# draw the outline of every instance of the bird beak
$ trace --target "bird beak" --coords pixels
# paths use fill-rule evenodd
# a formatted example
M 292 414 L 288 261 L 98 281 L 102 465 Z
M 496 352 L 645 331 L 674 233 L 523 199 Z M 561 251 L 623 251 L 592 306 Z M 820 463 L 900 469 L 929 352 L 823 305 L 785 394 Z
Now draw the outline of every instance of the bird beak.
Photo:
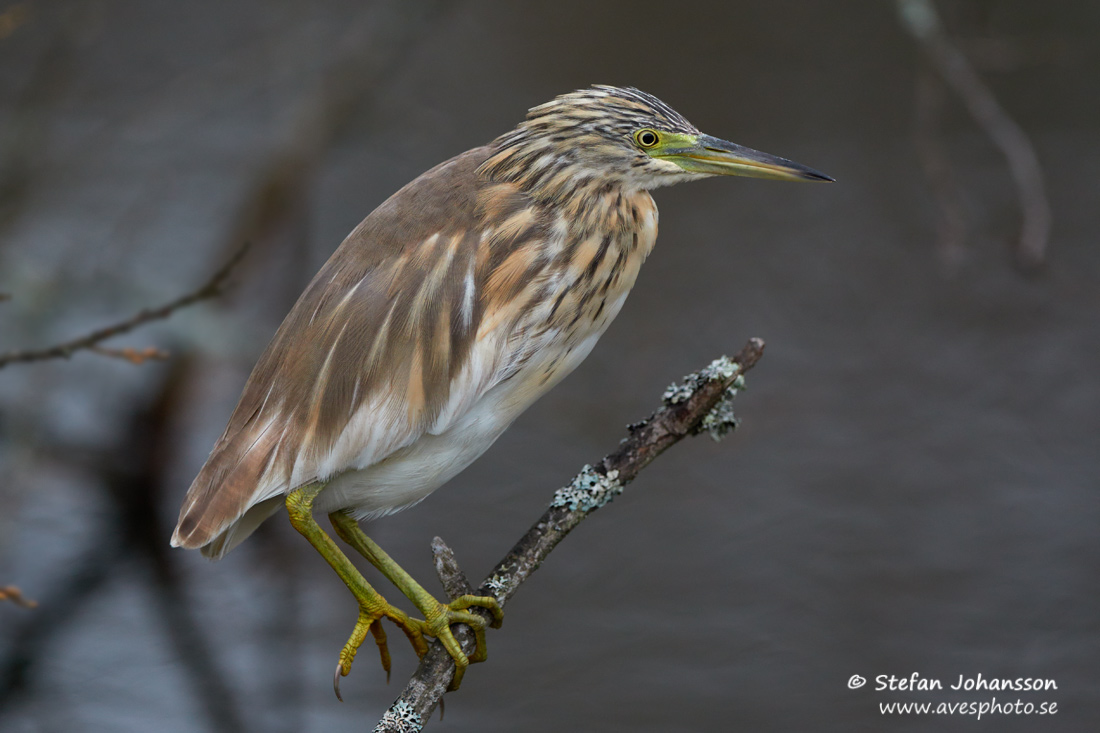
M 776 156 L 758 151 L 707 135 L 699 135 L 693 142 L 661 151 L 653 156 L 668 160 L 691 172 L 713 175 L 726 175 L 796 181 L 805 180 L 834 181 L 834 179 L 807 166 Z

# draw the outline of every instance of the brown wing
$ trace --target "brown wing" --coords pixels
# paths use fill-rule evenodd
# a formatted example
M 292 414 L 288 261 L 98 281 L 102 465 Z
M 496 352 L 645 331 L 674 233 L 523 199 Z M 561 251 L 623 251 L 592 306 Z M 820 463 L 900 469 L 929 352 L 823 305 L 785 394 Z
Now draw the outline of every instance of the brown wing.
M 303 293 L 253 370 L 227 428 L 188 491 L 171 544 L 221 556 L 279 507 L 278 498 L 297 486 L 375 463 L 430 430 L 437 433 L 495 383 L 496 365 L 480 363 L 472 380 L 469 371 L 481 328 L 499 307 L 514 297 L 536 263 L 530 259 L 520 268 L 509 255 L 542 236 L 547 223 L 512 186 L 480 182 L 476 170 L 489 151 L 481 147 L 440 165 L 403 188 L 372 213 L 345 240 Z M 487 233 L 485 220 L 499 223 Z M 456 376 L 466 371 L 456 390 Z

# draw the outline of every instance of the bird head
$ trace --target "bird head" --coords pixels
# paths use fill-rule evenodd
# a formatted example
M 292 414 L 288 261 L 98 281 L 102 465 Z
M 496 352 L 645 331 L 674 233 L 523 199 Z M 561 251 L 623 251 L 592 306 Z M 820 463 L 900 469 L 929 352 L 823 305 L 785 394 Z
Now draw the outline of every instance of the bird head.
M 683 181 L 718 175 L 727 175 L 788 180 L 834 180 L 826 175 L 798 163 L 706 135 L 658 98 L 636 89 L 600 85 L 566 94 L 530 110 L 525 121 L 492 143 L 494 150 L 481 169 L 494 180 L 514 181 L 529 190 L 559 195 L 593 185 L 617 184 L 627 189 L 646 190 Z

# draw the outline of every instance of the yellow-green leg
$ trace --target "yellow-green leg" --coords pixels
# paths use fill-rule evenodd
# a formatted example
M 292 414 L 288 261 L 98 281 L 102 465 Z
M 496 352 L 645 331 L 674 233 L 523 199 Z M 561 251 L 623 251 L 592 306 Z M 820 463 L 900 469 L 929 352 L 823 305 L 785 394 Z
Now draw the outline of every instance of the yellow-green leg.
M 389 604 L 367 581 L 336 544 L 321 528 L 312 516 L 313 501 L 326 485 L 315 483 L 300 488 L 287 495 L 286 504 L 290 521 L 297 531 L 303 535 L 325 559 L 341 578 L 358 601 L 360 614 L 351 635 L 341 651 L 334 681 L 335 694 L 340 698 L 339 679 L 349 673 L 357 651 L 369 632 L 373 636 L 380 652 L 382 665 L 389 677 L 391 662 L 385 634 L 381 624 L 382 617 L 389 618 L 406 633 L 419 658 L 427 652 L 427 644 L 423 637 L 426 629 L 422 620 L 410 618 L 404 611 Z
M 420 585 L 383 550 L 363 532 L 355 519 L 341 511 L 328 515 L 338 536 L 361 554 L 403 592 L 424 615 L 423 633 L 439 639 L 455 662 L 456 670 L 451 685 L 452 690 L 458 690 L 468 663 L 485 661 L 487 654 L 485 639 L 486 620 L 481 616 L 467 610 L 474 606 L 488 609 L 494 617 L 492 627 L 499 628 L 502 620 L 502 611 L 497 600 L 492 597 L 464 595 L 447 604 L 440 602 Z M 457 622 L 469 625 L 475 633 L 476 641 L 475 653 L 467 658 L 449 627 Z

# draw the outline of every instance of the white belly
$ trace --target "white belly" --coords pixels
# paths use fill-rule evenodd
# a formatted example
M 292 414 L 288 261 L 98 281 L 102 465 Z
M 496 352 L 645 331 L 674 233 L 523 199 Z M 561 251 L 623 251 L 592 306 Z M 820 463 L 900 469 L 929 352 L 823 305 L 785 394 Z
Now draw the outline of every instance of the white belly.
M 489 393 L 449 430 L 438 435 L 427 432 L 412 444 L 395 452 L 385 459 L 364 469 L 348 471 L 333 478 L 314 504 L 320 511 L 329 512 L 341 509 L 350 509 L 357 519 L 374 518 L 399 511 L 417 503 L 464 469 L 493 444 L 515 417 L 499 409 L 499 400 Z
M 315 502 L 316 510 L 326 513 L 349 508 L 357 519 L 375 518 L 398 512 L 421 501 L 468 466 L 486 451 L 524 410 L 578 366 L 589 353 L 621 305 L 621 299 L 599 329 L 574 348 L 566 358 L 558 360 L 549 379 L 541 381 L 552 349 L 545 350 L 548 357 L 531 359 L 516 375 L 491 389 L 447 430 L 438 434 L 426 433 L 410 445 L 363 469 L 347 471 L 333 478 Z

